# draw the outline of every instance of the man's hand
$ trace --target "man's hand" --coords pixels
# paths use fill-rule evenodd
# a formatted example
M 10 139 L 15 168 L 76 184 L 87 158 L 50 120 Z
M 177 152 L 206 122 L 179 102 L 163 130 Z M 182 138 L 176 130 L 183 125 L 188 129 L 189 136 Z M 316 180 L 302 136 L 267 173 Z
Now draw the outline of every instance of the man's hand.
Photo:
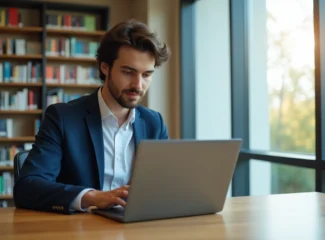
M 95 206 L 98 208 L 109 208 L 113 206 L 114 205 L 120 205 L 124 207 L 125 207 L 126 203 L 122 198 L 126 198 L 128 195 L 129 184 L 118 188 L 111 191 L 102 191 L 92 190 L 88 192 L 82 197 L 81 202 L 81 207 L 83 208 L 87 208 L 91 206 Z

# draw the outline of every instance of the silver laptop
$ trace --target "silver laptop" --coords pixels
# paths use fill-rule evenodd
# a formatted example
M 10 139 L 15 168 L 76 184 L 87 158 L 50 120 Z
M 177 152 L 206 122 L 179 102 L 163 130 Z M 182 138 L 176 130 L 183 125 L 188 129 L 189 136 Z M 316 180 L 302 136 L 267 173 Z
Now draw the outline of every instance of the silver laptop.
M 133 165 L 130 187 L 126 207 L 115 207 L 108 209 L 94 209 L 93 213 L 125 223 L 130 222 L 143 221 L 209 214 L 213 214 L 222 211 L 226 197 L 228 188 L 231 181 L 240 150 L 241 142 L 240 138 L 230 140 L 146 140 L 139 143 L 135 161 Z

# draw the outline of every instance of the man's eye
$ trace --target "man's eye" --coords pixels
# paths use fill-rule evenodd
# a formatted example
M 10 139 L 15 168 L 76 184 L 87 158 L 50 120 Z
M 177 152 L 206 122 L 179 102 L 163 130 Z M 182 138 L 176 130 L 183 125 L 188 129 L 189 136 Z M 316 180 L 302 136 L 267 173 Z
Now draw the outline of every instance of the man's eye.
M 142 75 L 144 76 L 142 77 L 147 78 L 151 76 L 151 74 L 149 73 L 147 73 Z
M 123 71 L 123 73 L 127 75 L 131 75 L 133 73 L 130 71 Z

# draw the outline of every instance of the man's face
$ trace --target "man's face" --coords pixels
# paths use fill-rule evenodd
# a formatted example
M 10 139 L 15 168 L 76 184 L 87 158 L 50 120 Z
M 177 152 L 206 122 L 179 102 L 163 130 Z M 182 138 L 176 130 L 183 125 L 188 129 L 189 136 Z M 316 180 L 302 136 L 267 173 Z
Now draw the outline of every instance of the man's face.
M 105 83 L 104 87 L 107 87 L 112 97 L 124 108 L 135 108 L 141 100 L 145 94 L 151 82 L 153 71 L 154 71 L 155 59 L 149 52 L 142 52 L 130 47 L 123 46 L 119 49 L 118 56 L 113 65 L 111 71 L 103 71 L 103 63 L 102 66 L 102 70 L 106 77 Z M 105 64 L 104 64 L 107 69 L 109 67 Z

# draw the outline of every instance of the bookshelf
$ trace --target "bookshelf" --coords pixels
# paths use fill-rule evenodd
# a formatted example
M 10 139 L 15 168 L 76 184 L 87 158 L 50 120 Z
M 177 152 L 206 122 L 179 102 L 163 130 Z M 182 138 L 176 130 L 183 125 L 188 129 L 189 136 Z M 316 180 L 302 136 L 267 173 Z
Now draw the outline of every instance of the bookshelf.
M 0 57 L 0 59 L 9 60 L 41 60 L 43 58 L 42 55 L 38 54 L 28 55 L 15 55 L 1 54 Z
M 60 29 L 48 29 L 47 32 L 48 35 L 56 35 L 58 34 L 66 36 L 76 36 L 81 37 L 79 36 L 92 37 L 97 37 L 99 38 L 105 34 L 105 31 L 96 31 L 90 32 L 88 31 L 78 30 Z
M 8 138 L 4 137 L 0 138 L 0 144 L 1 142 L 10 143 L 19 143 L 30 142 L 34 142 L 35 138 L 34 136 L 25 136 L 23 137 L 16 137 Z
M 0 200 L 12 200 L 13 199 L 13 195 L 0 195 Z
M 12 205 L 12 190 L 10 186 L 4 190 L 4 180 L 8 187 L 13 184 L 13 166 L 12 161 L 15 154 L 21 150 L 30 149 L 32 144 L 35 140 L 35 135 L 44 116 L 44 110 L 52 103 L 69 101 L 94 91 L 102 85 L 99 79 L 95 56 L 99 41 L 109 27 L 110 10 L 108 7 L 80 4 L 72 4 L 26 0 L 2 0 L 0 4 L 0 206 Z
M 0 171 L 13 171 L 14 169 L 14 167 L 12 166 L 0 166 Z
M 38 83 L 2 83 L 4 82 L 0 83 L 0 89 L 5 88 L 16 88 L 33 87 L 42 87 L 42 82 Z
M 32 33 L 40 33 L 44 30 L 43 29 L 42 27 L 16 27 L 0 26 L 0 32 L 3 33 L 13 33 L 20 34 L 25 33 L 23 34 Z
M 37 115 L 42 114 L 42 110 L 0 110 L 0 115 Z
M 70 62 L 89 63 L 87 62 L 92 63 L 96 63 L 96 59 L 95 58 L 75 57 L 67 57 L 57 56 L 59 57 L 53 56 L 48 56 L 47 59 L 49 61 L 55 61 Z
M 47 87 L 50 88 L 64 88 L 81 89 L 88 89 L 86 88 L 92 89 L 96 89 L 101 86 L 98 84 L 47 84 Z

